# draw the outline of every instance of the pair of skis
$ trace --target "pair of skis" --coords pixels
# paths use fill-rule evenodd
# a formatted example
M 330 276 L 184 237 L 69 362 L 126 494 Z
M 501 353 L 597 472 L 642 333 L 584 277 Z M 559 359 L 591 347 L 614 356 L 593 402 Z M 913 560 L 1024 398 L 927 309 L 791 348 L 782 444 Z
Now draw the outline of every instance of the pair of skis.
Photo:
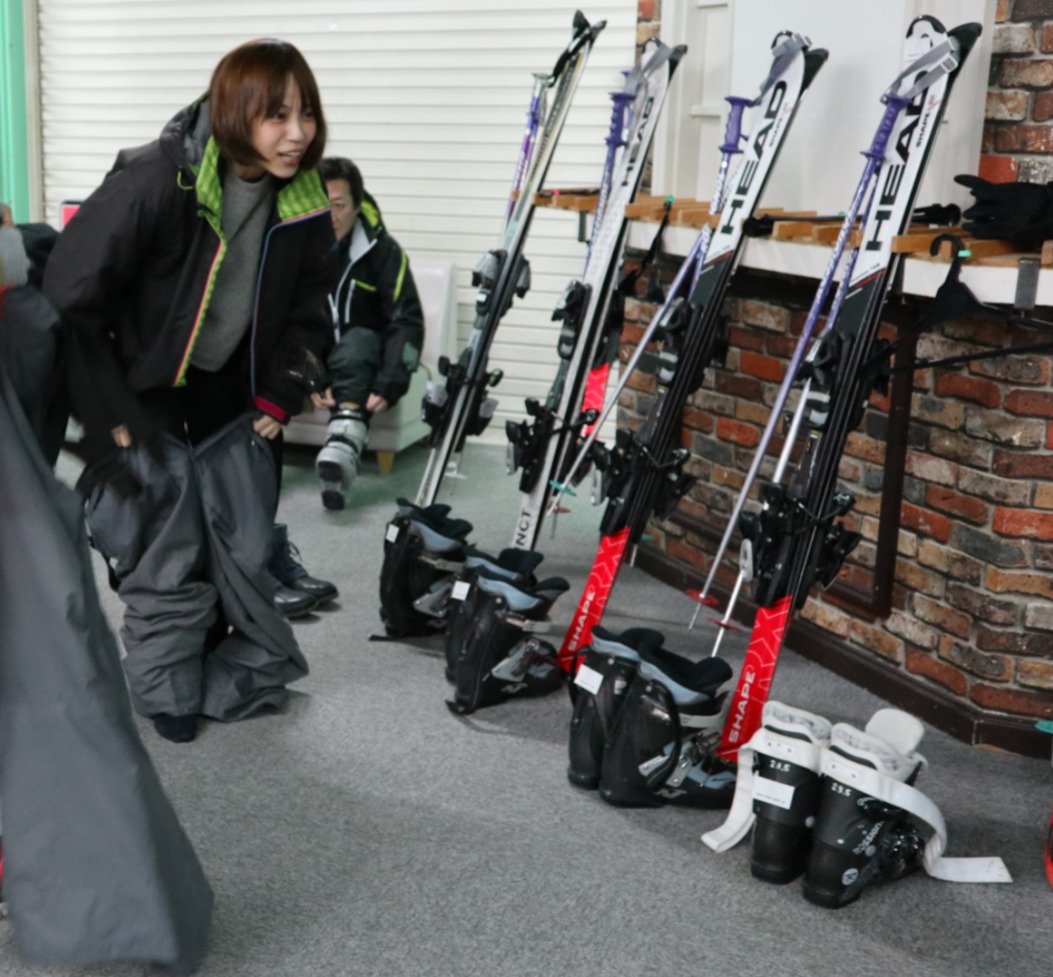
M 468 345 L 454 364 L 444 360 L 439 366 L 445 382 L 430 383 L 422 405 L 422 415 L 432 429 L 429 438 L 430 456 L 415 500 L 423 508 L 434 503 L 445 474 L 461 452 L 467 436 L 483 432 L 497 403 L 487 396 L 487 388 L 500 382 L 502 372 L 488 370 L 489 353 L 497 327 L 516 297 L 524 297 L 530 286 L 529 265 L 522 252 L 535 208 L 535 194 L 540 191 L 594 41 L 606 23 L 591 25 L 579 10 L 574 16 L 572 38 L 548 75 L 536 73 L 526 129 L 516 168 L 503 230 L 497 247 L 483 256 L 473 272 L 472 283 L 477 289 L 476 318 Z
M 803 605 L 813 584 L 829 587 L 859 537 L 838 521 L 852 509 L 854 498 L 837 487 L 838 469 L 848 436 L 858 424 L 878 378 L 873 367 L 882 312 L 902 256 L 892 252 L 892 239 L 905 231 L 955 78 L 980 34 L 979 24 L 964 24 L 948 32 L 935 17 L 917 17 L 908 30 L 905 48 L 908 65 L 881 98 L 886 108 L 866 157 L 864 172 L 838 241 L 849 238 L 857 216 L 863 217 L 859 244 L 852 250 L 823 332 L 809 350 L 808 344 L 826 298 L 817 294 L 731 519 L 738 519 L 744 542 L 733 602 L 746 578 L 755 580 L 754 598 L 759 607 L 718 750 L 719 757 L 732 761 L 759 726 L 783 640 L 793 613 Z M 803 379 L 803 385 L 772 480 L 760 485 L 761 511 L 743 514 L 743 506 L 783 411 L 791 385 Z M 793 451 L 805 429 L 803 452 L 791 475 L 786 479 Z M 730 606 L 722 624 L 730 620 Z
M 522 494 L 512 542 L 512 547 L 531 551 L 536 545 L 553 487 L 553 480 L 562 474 L 569 452 L 598 412 L 586 406 L 586 391 L 595 386 L 593 372 L 606 378 L 606 356 L 612 325 L 608 314 L 630 224 L 625 214 L 637 191 L 673 74 L 687 47 L 672 48 L 650 40 L 633 70 L 627 73 L 622 91 L 612 93 L 613 107 L 606 162 L 584 272 L 581 279 L 570 282 L 552 317 L 562 323 L 557 349 L 560 358 L 556 376 L 544 403 L 528 399 L 526 409 L 532 421 L 508 422 L 509 474 L 521 469 L 519 489 Z
M 753 213 L 804 94 L 828 55 L 824 50 L 810 49 L 809 42 L 798 34 L 782 34 L 774 40 L 772 66 L 756 99 L 729 98 L 731 106 L 710 221 L 696 240 L 670 288 L 666 302 L 651 320 L 630 363 L 622 371 L 626 380 L 648 342 L 660 335 L 663 341 L 655 400 L 639 432 L 619 431 L 613 451 L 598 450 L 590 434 L 565 477 L 569 480 L 590 455 L 603 471 L 610 500 L 601 523 L 601 544 L 559 655 L 560 662 L 568 670 L 576 652 L 590 641 L 593 627 L 599 623 L 628 546 L 639 540 L 653 511 L 669 513 L 692 482 L 682 469 L 688 453 L 680 447 L 681 416 L 688 397 L 699 386 L 704 371 L 726 342 L 723 301 L 744 244 L 743 221 Z M 741 153 L 742 158 L 728 183 L 731 159 Z M 616 401 L 617 392 L 609 400 L 608 411 Z

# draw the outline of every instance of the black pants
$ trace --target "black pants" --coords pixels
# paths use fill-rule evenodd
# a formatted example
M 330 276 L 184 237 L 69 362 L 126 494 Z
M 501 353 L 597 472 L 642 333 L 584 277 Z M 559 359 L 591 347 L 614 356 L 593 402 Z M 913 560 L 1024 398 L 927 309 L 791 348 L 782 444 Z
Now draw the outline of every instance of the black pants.
M 364 407 L 369 395 L 372 391 L 375 378 L 383 366 L 384 338 L 380 332 L 357 326 L 345 332 L 329 356 L 327 366 L 331 376 L 334 398 L 338 404 L 344 402 L 356 403 Z

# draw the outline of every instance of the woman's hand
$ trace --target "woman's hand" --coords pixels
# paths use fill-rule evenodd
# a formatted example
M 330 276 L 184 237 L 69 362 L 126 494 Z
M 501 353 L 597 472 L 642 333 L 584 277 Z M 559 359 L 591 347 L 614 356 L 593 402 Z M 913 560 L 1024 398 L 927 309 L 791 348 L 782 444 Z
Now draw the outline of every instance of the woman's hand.
M 275 438 L 281 431 L 282 425 L 275 419 L 262 413 L 253 423 L 253 430 L 258 434 L 266 439 L 271 440 Z
M 310 399 L 314 407 L 320 409 L 336 407 L 336 403 L 333 394 L 332 388 L 328 387 L 323 393 L 313 392 L 310 395 Z
M 390 405 L 387 400 L 383 397 L 372 392 L 368 397 L 366 405 L 366 409 L 371 413 L 378 413 L 388 410 Z

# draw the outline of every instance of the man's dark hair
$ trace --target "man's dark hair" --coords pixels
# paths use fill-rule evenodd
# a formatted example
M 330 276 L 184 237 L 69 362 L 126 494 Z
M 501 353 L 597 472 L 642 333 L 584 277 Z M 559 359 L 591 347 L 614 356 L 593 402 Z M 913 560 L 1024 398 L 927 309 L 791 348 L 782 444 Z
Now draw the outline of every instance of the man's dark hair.
M 323 181 L 342 180 L 346 181 L 349 187 L 353 203 L 356 208 L 361 208 L 364 195 L 364 184 L 360 169 L 350 160 L 343 157 L 325 157 L 319 165 L 319 172 Z

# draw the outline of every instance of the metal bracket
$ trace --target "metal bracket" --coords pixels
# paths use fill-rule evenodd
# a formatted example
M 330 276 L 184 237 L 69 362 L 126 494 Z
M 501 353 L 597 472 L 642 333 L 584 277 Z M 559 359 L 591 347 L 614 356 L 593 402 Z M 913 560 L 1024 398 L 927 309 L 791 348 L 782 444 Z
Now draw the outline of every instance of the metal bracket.
M 1035 307 L 1039 277 L 1040 265 L 1040 259 L 1035 256 L 1024 256 L 1019 259 L 1017 280 L 1014 301 L 1014 308 L 1021 310 L 1030 310 Z

